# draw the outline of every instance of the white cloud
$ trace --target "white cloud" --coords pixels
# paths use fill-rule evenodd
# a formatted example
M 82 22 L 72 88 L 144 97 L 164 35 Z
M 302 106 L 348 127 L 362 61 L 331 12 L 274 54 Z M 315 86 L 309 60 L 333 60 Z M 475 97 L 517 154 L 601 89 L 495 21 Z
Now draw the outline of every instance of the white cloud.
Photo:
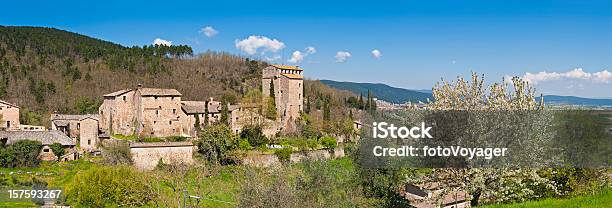
M 153 45 L 160 45 L 171 46 L 172 44 L 172 42 L 167 40 L 159 39 L 161 38 L 157 38 L 153 41 Z
M 612 73 L 606 70 L 604 70 L 599 72 L 593 73 L 593 78 L 595 81 L 607 83 L 612 80 Z
M 372 56 L 377 59 L 379 59 L 382 55 L 381 51 L 377 50 L 379 49 L 375 49 L 371 51 Z
M 298 63 L 304 60 L 305 57 L 311 54 L 312 54 L 316 53 L 316 49 L 314 47 L 310 46 L 309 46 L 305 48 L 304 52 L 300 51 L 295 51 L 293 52 L 291 58 L 287 61 L 290 63 Z
M 256 54 L 260 48 L 263 52 L 267 51 L 276 52 L 284 48 L 285 48 L 285 44 L 277 39 L 271 39 L 267 37 L 263 36 L 257 36 L 251 35 L 247 39 L 239 40 L 235 40 L 235 47 L 240 50 L 250 55 Z
M 303 53 L 299 51 L 294 51 L 292 54 L 291 58 L 288 61 L 288 62 L 293 63 L 297 63 L 303 61 L 305 55 L 301 54 Z
M 335 56 L 336 62 L 340 63 L 345 62 L 346 62 L 346 61 L 350 56 L 351 58 L 351 56 L 350 52 L 344 51 L 338 51 Z
M 203 28 L 200 31 L 201 34 L 202 32 L 205 36 L 209 37 L 212 37 L 218 34 L 219 32 L 216 30 L 211 26 L 207 26 Z
M 527 72 L 522 78 L 526 81 L 535 84 L 542 82 L 555 80 L 574 79 L 591 81 L 598 82 L 608 83 L 608 82 L 612 81 L 612 75 L 609 71 L 605 70 L 598 72 L 592 73 L 586 72 L 581 68 L 577 68 L 570 71 L 564 72 L 548 72 L 544 71 L 535 73 L 531 73 Z

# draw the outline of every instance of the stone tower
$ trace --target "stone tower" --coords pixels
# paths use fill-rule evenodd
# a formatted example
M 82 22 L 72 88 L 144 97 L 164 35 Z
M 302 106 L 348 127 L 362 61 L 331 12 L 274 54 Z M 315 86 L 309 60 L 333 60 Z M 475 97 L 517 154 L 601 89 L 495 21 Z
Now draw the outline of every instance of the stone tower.
M 303 70 L 297 66 L 275 65 L 271 65 L 263 69 L 262 76 L 262 90 L 264 96 L 270 96 L 270 88 L 272 83 L 274 86 L 275 100 L 277 115 L 280 115 L 282 128 L 292 124 L 295 119 L 299 118 L 300 113 L 303 109 L 303 76 L 302 74 Z

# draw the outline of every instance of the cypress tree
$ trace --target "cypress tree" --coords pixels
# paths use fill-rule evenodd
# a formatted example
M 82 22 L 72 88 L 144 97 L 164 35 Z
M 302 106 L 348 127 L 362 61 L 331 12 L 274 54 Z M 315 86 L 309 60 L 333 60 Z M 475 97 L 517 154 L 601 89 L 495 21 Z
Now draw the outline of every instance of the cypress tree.
M 229 114 L 228 104 L 227 104 L 223 102 L 220 104 L 222 105 L 221 116 L 221 123 L 225 124 L 229 124 L 229 117 L 228 112 Z
M 204 117 L 204 125 L 207 126 L 208 126 L 209 122 L 209 117 L 208 119 L 209 113 L 208 107 L 209 105 L 209 101 L 207 101 L 209 100 L 205 101 Z

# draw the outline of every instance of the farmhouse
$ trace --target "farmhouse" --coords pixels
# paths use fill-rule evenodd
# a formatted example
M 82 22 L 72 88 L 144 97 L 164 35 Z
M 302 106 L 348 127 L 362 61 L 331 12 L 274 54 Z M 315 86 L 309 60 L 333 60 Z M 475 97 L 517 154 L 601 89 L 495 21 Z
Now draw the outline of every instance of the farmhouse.
M 67 137 L 64 133 L 57 131 L 0 131 L 0 143 L 5 145 L 9 145 L 21 140 L 29 140 L 38 141 L 42 143 L 43 147 L 38 157 L 42 160 L 49 161 L 57 161 L 58 159 L 53 152 L 50 147 L 51 144 L 56 143 L 60 143 L 65 149 L 68 155 L 72 154 L 76 145 L 71 138 Z
M 19 130 L 20 123 L 19 116 L 19 106 L 16 105 L 5 101 L 0 100 L 0 113 L 1 117 L 0 121 L 2 121 L 0 124 L 0 128 L 6 130 Z
M 78 143 L 81 150 L 89 152 L 96 150 L 100 142 L 99 139 L 99 115 L 94 115 L 90 114 L 84 115 L 74 115 L 56 114 L 51 115 L 51 129 L 64 133 L 67 136 L 71 138 L 74 143 Z

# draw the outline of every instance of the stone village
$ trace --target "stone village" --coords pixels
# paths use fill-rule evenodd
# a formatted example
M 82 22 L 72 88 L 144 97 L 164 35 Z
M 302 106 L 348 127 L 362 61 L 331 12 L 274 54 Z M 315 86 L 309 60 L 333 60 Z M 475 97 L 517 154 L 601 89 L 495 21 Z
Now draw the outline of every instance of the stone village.
M 5 145 L 21 140 L 31 140 L 40 141 L 43 146 L 38 158 L 47 161 L 68 161 L 77 159 L 85 154 L 100 154 L 104 146 L 117 141 L 126 142 L 113 137 L 117 135 L 128 135 L 140 138 L 153 137 L 183 137 L 188 139 L 182 142 L 142 142 L 128 141 L 133 165 L 140 170 L 153 170 L 161 161 L 167 164 L 182 164 L 191 165 L 195 163 L 192 156 L 197 147 L 191 142 L 191 138 L 197 138 L 196 123 L 200 122 L 201 127 L 205 126 L 204 120 L 210 124 L 220 121 L 222 111 L 225 107 L 228 118 L 228 125 L 234 133 L 240 133 L 245 126 L 256 124 L 262 126 L 262 133 L 268 137 L 274 136 L 277 132 L 294 130 L 295 121 L 299 118 L 304 106 L 302 69 L 296 66 L 271 65 L 263 69 L 261 82 L 263 96 L 268 98 L 273 87 L 277 118 L 272 120 L 260 115 L 255 107 L 244 104 L 226 105 L 211 98 L 205 101 L 182 101 L 182 94 L 175 89 L 148 88 L 138 85 L 133 89 L 124 89 L 104 95 L 102 103 L 98 110 L 98 114 L 79 115 L 51 114 L 50 130 L 43 126 L 22 125 L 19 121 L 19 106 L 0 100 L 0 140 Z M 434 187 L 412 184 L 407 184 L 401 195 L 412 201 L 411 205 L 417 207 L 430 207 L 433 196 L 440 195 L 440 190 Z M 292 153 L 290 161 L 296 162 L 306 158 L 336 158 L 345 156 L 342 147 L 333 151 L 317 150 L 300 154 Z M 469 207 L 469 203 L 464 192 L 454 192 L 443 196 L 443 203 L 448 206 Z M 263 155 L 258 158 L 245 158 L 242 163 L 259 166 L 269 166 L 279 162 L 275 155 Z M 65 149 L 66 154 L 57 158 L 49 145 L 59 142 Z M 354 121 L 354 127 L 357 131 L 363 125 L 358 121 Z M 342 138 L 337 143 L 343 143 Z
M 281 131 L 290 130 L 303 109 L 303 69 L 296 66 L 271 65 L 262 70 L 262 90 L 265 97 L 270 96 L 270 88 L 274 88 L 277 119 L 271 120 L 257 113 L 257 109 L 247 104 L 225 105 L 211 97 L 205 101 L 182 101 L 182 94 L 175 89 L 148 88 L 139 84 L 133 89 L 124 89 L 104 95 L 97 114 L 77 115 L 51 114 L 50 130 L 43 126 L 21 125 L 19 119 L 19 106 L 0 100 L 1 129 L 0 134 L 0 142 L 7 144 L 26 139 L 39 141 L 44 145 L 38 158 L 48 161 L 65 161 L 74 160 L 85 154 L 99 154 L 106 143 L 117 141 L 114 135 L 128 135 L 140 138 L 153 137 L 183 137 L 188 139 L 183 142 L 128 142 L 135 167 L 146 170 L 154 169 L 159 161 L 170 164 L 193 164 L 192 154 L 195 147 L 190 139 L 198 136 L 195 126 L 198 121 L 203 128 L 205 120 L 211 124 L 219 121 L 224 107 L 227 111 L 228 125 L 234 133 L 239 133 L 245 126 L 255 124 L 261 125 L 263 134 L 267 136 L 272 136 Z M 65 149 L 66 154 L 57 158 L 50 147 L 52 143 L 60 143 Z

